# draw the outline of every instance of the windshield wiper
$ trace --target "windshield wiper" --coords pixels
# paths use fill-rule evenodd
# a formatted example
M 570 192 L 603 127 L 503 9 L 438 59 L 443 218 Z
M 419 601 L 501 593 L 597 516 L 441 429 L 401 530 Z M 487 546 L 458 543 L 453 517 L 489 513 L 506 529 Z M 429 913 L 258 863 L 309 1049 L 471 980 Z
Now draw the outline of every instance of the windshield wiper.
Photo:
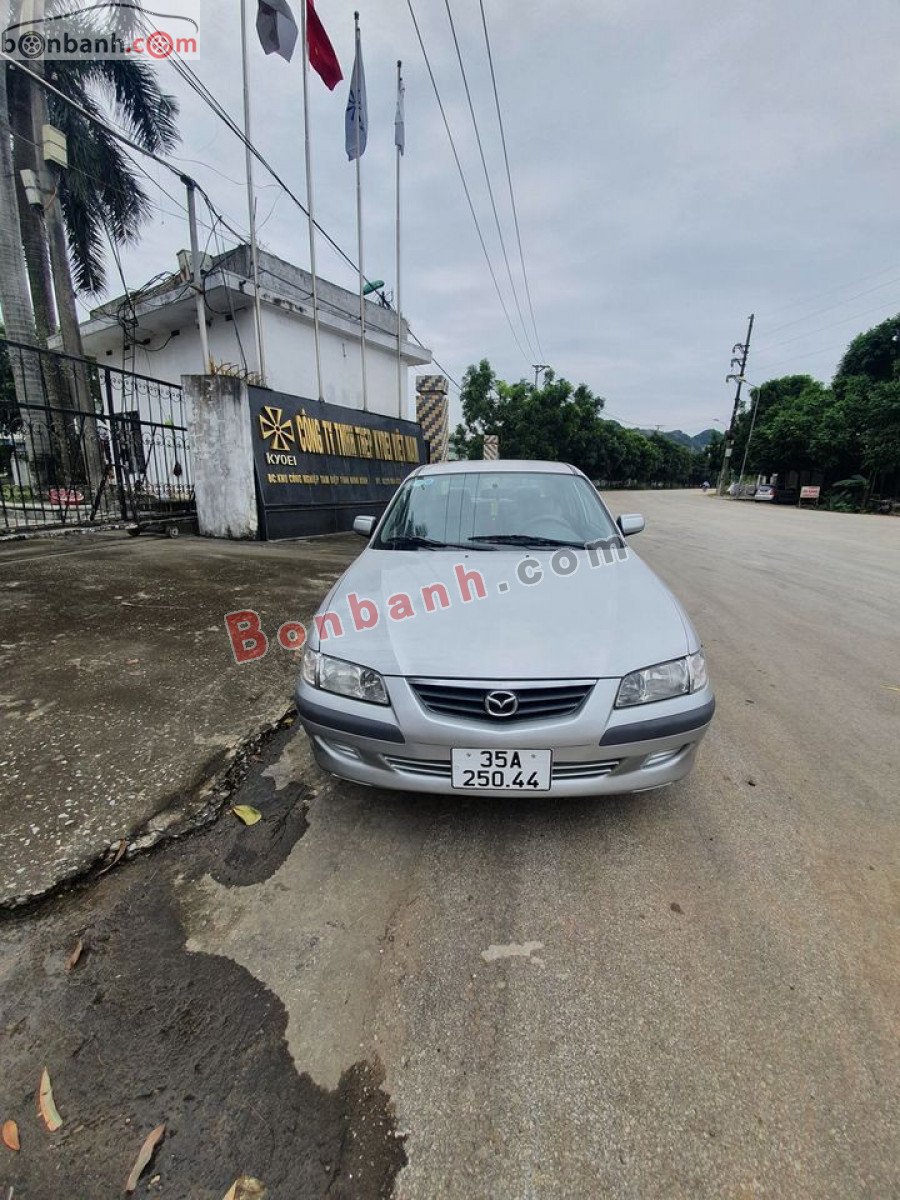
M 471 550 L 476 549 L 491 550 L 490 546 L 474 547 L 467 544 L 451 542 L 446 542 L 417 535 L 395 535 L 383 540 L 382 545 L 387 548 L 398 550 L 403 549 L 424 549 L 437 550 L 450 548 Z
M 491 543 L 501 545 L 552 547 L 568 547 L 580 549 L 586 549 L 585 543 L 570 539 L 557 539 L 525 534 L 500 534 L 496 535 L 477 535 L 468 540 L 475 542 Z

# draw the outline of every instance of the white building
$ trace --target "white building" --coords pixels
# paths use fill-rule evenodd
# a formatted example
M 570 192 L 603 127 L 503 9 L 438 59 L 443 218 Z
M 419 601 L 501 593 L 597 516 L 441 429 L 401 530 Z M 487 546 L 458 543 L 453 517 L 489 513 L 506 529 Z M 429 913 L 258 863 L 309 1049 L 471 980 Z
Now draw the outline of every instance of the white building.
M 177 384 L 183 374 L 202 374 L 202 359 L 194 291 L 188 277 L 187 260 L 181 256 L 186 266 L 152 288 L 112 300 L 93 310 L 81 329 L 85 353 L 103 366 L 117 367 Z M 278 391 L 313 399 L 318 395 L 314 342 L 311 274 L 262 250 L 259 255 L 260 301 L 266 385 Z M 210 355 L 216 365 L 259 375 L 253 311 L 253 289 L 250 248 L 246 244 L 204 262 L 204 290 Z M 359 295 L 319 278 L 318 285 L 320 337 L 324 400 L 352 408 L 362 408 Z M 404 374 L 403 411 L 398 414 L 397 351 L 398 314 L 375 297 L 366 300 L 366 347 L 368 410 L 415 420 L 415 399 L 410 399 L 406 376 L 409 368 L 422 368 L 431 362 L 431 353 L 413 341 L 402 317 L 400 351 Z

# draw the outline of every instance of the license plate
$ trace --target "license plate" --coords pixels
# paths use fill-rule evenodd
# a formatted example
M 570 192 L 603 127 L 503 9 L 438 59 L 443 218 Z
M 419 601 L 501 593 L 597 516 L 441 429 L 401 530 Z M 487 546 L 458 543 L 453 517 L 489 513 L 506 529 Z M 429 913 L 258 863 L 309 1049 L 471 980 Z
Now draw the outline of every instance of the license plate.
M 551 783 L 552 750 L 541 750 L 469 749 L 464 748 L 451 750 L 452 787 L 467 790 L 549 791 Z

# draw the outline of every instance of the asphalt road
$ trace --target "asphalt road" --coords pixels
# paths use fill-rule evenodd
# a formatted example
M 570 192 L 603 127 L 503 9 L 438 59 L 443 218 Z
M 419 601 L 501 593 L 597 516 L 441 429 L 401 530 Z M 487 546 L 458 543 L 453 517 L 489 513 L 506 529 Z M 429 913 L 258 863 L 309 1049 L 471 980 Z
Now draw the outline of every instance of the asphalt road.
M 691 778 L 663 792 L 589 802 L 481 802 L 391 795 L 340 784 L 315 772 L 302 736 L 282 735 L 247 786 L 266 819 L 247 831 L 235 821 L 109 876 L 85 898 L 15 930 L 20 966 L 0 973 L 0 986 L 31 1007 L 55 959 L 45 947 L 81 930 L 90 946 L 79 985 L 122 1009 L 145 995 L 137 1029 L 106 1026 L 96 1043 L 103 1087 L 114 1095 L 122 1071 L 142 1069 L 134 1132 L 169 1117 L 178 1155 L 161 1153 L 148 1194 L 197 1199 L 224 1194 L 238 1159 L 270 1184 L 272 1200 L 321 1195 L 409 1200 L 787 1197 L 884 1200 L 900 1194 L 897 1115 L 898 1050 L 897 811 L 900 771 L 900 521 L 773 508 L 675 492 L 610 496 L 615 511 L 643 510 L 649 524 L 636 547 L 685 603 L 706 646 L 719 709 Z M 92 1062 L 54 1008 L 54 1022 L 23 1014 L 15 1065 L 56 1055 L 64 1101 L 90 1108 L 89 1089 L 75 1085 Z M 65 1178 L 80 1181 L 120 1159 L 85 1153 Z M 70 1194 L 26 1187 L 15 1198 Z
M 900 691 L 900 523 L 721 501 L 692 492 L 613 497 L 617 509 L 643 507 L 649 528 L 637 547 L 687 605 L 707 646 L 720 709 L 694 777 L 667 792 L 599 803 L 467 804 L 388 799 L 324 781 L 308 833 L 281 870 L 249 896 L 207 884 L 204 920 L 190 945 L 233 957 L 278 994 L 288 1010 L 288 1040 L 297 1066 L 329 1088 L 365 1049 L 381 1056 L 409 1156 L 395 1195 L 412 1199 L 471 1197 L 888 1196 L 898 1188 L 897 1144 L 896 910 Z M 486 962 L 491 945 L 522 950 Z

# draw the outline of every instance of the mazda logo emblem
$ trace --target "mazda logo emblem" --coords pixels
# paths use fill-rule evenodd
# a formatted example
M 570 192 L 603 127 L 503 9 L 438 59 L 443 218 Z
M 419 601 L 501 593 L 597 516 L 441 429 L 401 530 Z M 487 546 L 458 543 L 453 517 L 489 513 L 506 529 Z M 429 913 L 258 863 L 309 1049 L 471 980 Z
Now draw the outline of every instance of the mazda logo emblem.
M 485 696 L 484 705 L 487 714 L 496 718 L 510 718 L 517 712 L 519 704 L 516 694 L 510 691 L 491 691 Z

